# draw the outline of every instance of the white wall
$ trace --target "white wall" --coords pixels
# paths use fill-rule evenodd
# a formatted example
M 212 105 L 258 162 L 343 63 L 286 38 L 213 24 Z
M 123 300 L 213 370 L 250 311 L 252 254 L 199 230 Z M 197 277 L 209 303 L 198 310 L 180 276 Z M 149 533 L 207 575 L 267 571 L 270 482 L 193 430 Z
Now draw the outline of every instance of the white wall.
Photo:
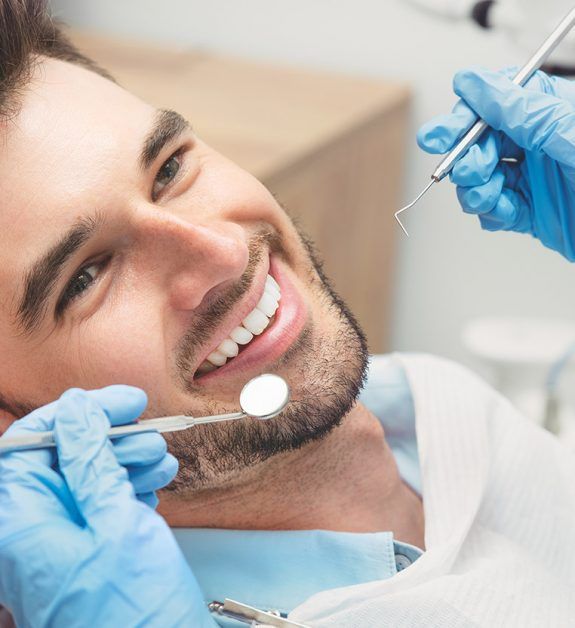
M 415 96 L 409 139 L 409 157 L 406 170 L 405 199 L 412 199 L 426 182 L 437 160 L 418 151 L 414 139 L 417 126 L 435 114 L 446 112 L 454 102 L 450 89 L 453 72 L 472 63 L 494 67 L 522 62 L 522 55 L 499 36 L 479 30 L 472 25 L 443 23 L 416 10 L 402 0 L 199 0 L 100 0 L 96 1 L 54 0 L 54 8 L 69 23 L 111 33 L 186 45 L 253 58 L 376 77 L 401 79 L 412 84 Z M 460 214 L 451 185 L 445 181 L 409 214 L 410 239 L 401 236 L 392 336 L 395 349 L 429 351 L 467 360 L 458 335 L 462 325 L 468 318 L 488 314 L 528 314 L 570 318 L 575 309 L 575 268 L 525 235 L 482 233 L 475 218 Z

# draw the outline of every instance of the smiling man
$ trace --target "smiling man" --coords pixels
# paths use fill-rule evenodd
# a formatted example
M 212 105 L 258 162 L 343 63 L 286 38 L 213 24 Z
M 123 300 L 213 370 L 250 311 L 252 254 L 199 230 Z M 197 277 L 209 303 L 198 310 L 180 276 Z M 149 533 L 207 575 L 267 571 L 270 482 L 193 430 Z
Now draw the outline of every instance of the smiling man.
M 240 387 L 262 371 L 279 373 L 291 384 L 291 404 L 278 420 L 263 423 L 249 421 L 205 427 L 170 436 L 169 446 L 180 462 L 180 473 L 164 494 L 160 510 L 172 525 L 254 529 L 315 528 L 367 531 L 395 528 L 402 539 L 423 545 L 422 502 L 399 478 L 378 419 L 355 403 L 368 361 L 365 340 L 350 312 L 330 287 L 308 243 L 268 191 L 259 182 L 205 144 L 176 111 L 158 111 L 127 92 L 68 46 L 41 12 L 20 41 L 8 22 L 1 35 L 10 43 L 5 52 L 0 193 L 3 197 L 0 286 L 4 296 L 0 322 L 0 351 L 11 367 L 0 375 L 3 427 L 71 387 L 96 388 L 119 382 L 140 387 L 148 393 L 147 417 L 184 413 L 199 414 L 236 410 Z M 382 491 L 382 483 L 389 484 L 394 510 L 374 505 L 373 498 Z M 5 21 L 17 4 L 3 2 Z M 371 468 L 365 469 L 365 456 L 373 457 Z
M 500 603 L 528 592 L 532 577 L 550 601 L 557 595 L 556 574 L 563 584 L 575 583 L 571 534 L 575 505 L 572 482 L 563 485 L 546 518 L 532 516 L 549 497 L 549 488 L 575 476 L 572 461 L 552 438 L 529 427 L 505 402 L 460 368 L 430 358 L 401 356 L 374 359 L 361 403 L 356 402 L 367 373 L 366 342 L 354 318 L 327 282 L 312 248 L 273 197 L 259 182 L 205 144 L 175 111 L 158 111 L 129 93 L 69 45 L 38 0 L 0 0 L 0 258 L 0 351 L 6 367 L 0 373 L 2 431 L 72 387 L 91 389 L 122 383 L 143 389 L 149 397 L 145 417 L 187 413 L 196 415 L 236 410 L 239 392 L 247 380 L 263 372 L 279 373 L 291 384 L 289 407 L 273 422 L 246 421 L 202 427 L 168 436 L 168 445 L 181 464 L 177 479 L 161 493 L 159 511 L 171 525 L 200 586 L 204 604 L 232 596 L 245 603 L 290 613 L 314 594 L 322 594 L 298 611 L 301 617 L 329 625 L 391 626 L 410 619 L 428 626 L 486 621 L 495 585 Z M 503 575 L 510 566 L 527 580 L 517 587 Z M 523 617 L 546 623 L 527 602 Z M 138 550 L 128 557 L 138 571 Z
M 331 433 L 334 448 L 350 441 L 356 422 L 332 432 L 351 409 L 361 385 L 367 357 L 364 339 L 350 313 L 329 287 L 307 244 L 269 192 L 256 180 L 203 143 L 176 112 L 155 110 L 94 70 L 56 39 L 48 46 L 40 39 L 31 43 L 40 46 L 25 75 L 7 77 L 12 90 L 5 90 L 0 187 L 3 204 L 0 248 L 3 257 L 0 284 L 4 296 L 0 321 L 0 352 L 11 366 L 0 375 L 4 429 L 15 419 L 53 399 L 70 387 L 96 388 L 119 382 L 144 388 L 149 398 L 147 417 L 184 413 L 199 415 L 236 409 L 239 392 L 248 379 L 264 371 L 278 372 L 290 382 L 293 402 L 279 420 L 265 423 L 248 422 L 206 427 L 171 437 L 170 444 L 181 464 L 181 471 L 162 507 L 170 522 L 182 524 L 255 526 L 245 509 L 225 508 L 224 520 L 203 502 L 214 489 L 236 492 L 235 484 L 252 482 L 255 467 L 269 459 L 317 441 Z M 288 526 L 284 512 L 273 515 L 272 527 Z M 368 432 L 381 429 L 373 417 L 362 420 Z M 273 512 L 273 502 L 258 483 L 257 492 Z M 283 456 L 264 467 L 279 472 Z M 23 65 L 5 60 L 5 72 Z M 279 496 L 278 487 L 274 481 L 268 491 Z M 5 26 L 4 36 L 13 37 L 14 29 Z

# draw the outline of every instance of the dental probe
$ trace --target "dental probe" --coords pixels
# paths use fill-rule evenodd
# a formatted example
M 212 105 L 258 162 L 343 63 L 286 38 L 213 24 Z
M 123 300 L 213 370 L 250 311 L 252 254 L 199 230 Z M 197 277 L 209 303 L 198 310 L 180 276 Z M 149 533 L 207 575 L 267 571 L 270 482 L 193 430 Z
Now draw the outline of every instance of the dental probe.
M 186 415 L 170 416 L 145 420 L 123 426 L 113 427 L 108 432 L 109 438 L 113 439 L 132 434 L 151 432 L 173 432 L 187 429 L 197 425 L 236 420 L 249 417 L 264 420 L 270 419 L 278 415 L 286 406 L 289 400 L 289 388 L 286 382 L 280 376 L 271 374 L 263 374 L 249 381 L 243 388 L 240 395 L 240 406 L 242 411 L 233 413 L 199 417 L 194 417 Z M 49 431 L 11 438 L 0 438 L 0 454 L 9 452 L 56 447 L 54 431 Z
M 395 213 L 395 218 L 406 235 L 410 236 L 399 218 L 401 213 L 411 208 L 423 197 L 432 186 L 445 178 L 451 171 L 456 163 L 480 138 L 488 126 L 483 120 L 478 120 L 454 148 L 441 162 L 431 177 L 431 181 L 413 202 Z M 534 74 L 545 62 L 570 31 L 575 24 L 575 8 L 573 8 L 514 78 L 512 82 L 519 86 L 524 86 Z

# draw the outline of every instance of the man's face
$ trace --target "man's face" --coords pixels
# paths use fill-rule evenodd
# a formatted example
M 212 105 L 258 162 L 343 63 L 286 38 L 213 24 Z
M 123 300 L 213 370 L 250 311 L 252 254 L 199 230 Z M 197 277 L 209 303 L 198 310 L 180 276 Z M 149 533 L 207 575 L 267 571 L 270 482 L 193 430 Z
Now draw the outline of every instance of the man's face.
M 54 59 L 41 62 L 32 81 L 23 91 L 22 109 L 13 120 L 0 127 L 2 158 L 0 162 L 0 289 L 3 296 L 0 314 L 0 352 L 4 366 L 0 374 L 0 392 L 17 414 L 50 401 L 70 387 L 95 388 L 118 382 L 143 388 L 150 398 L 146 417 L 185 413 L 200 415 L 238 409 L 239 391 L 248 380 L 264 371 L 280 373 L 290 384 L 293 401 L 281 417 L 262 424 L 250 419 L 240 423 L 197 428 L 171 437 L 170 444 L 183 469 L 174 488 L 212 486 L 279 451 L 297 447 L 328 432 L 350 408 L 358 391 L 365 366 L 365 344 L 356 324 L 323 280 L 309 248 L 279 205 L 259 182 L 200 141 L 175 113 L 159 112 L 111 82 L 81 68 Z M 232 357 L 217 369 L 225 349 Z M 269 314 L 252 313 L 258 304 Z M 280 287 L 270 286 L 269 274 Z M 279 308 L 271 315 L 279 295 Z

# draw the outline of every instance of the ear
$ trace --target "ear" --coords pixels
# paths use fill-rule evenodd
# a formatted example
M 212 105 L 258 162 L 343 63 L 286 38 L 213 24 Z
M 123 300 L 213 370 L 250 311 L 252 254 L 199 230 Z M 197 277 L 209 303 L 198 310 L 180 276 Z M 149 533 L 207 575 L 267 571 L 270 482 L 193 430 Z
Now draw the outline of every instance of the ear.
M 10 412 L 4 409 L 0 409 L 0 436 L 4 434 L 5 432 L 16 419 L 16 416 Z

